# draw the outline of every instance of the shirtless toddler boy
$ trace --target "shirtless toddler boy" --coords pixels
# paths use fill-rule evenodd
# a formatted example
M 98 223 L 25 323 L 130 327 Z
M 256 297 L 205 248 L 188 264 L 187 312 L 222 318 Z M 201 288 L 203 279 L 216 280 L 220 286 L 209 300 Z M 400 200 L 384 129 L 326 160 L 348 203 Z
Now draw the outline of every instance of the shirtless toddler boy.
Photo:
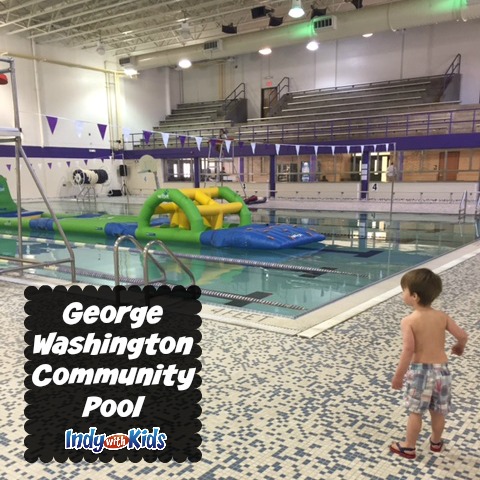
M 451 353 L 462 356 L 468 338 L 467 333 L 462 329 L 445 313 L 430 307 L 433 300 L 438 297 L 442 290 L 441 278 L 427 268 L 420 268 L 406 273 L 401 280 L 404 302 L 413 308 L 413 312 L 401 321 L 403 348 L 397 368 L 392 381 L 392 389 L 400 389 L 405 382 L 405 402 L 409 414 L 405 441 L 392 443 L 390 451 L 405 458 L 412 459 L 416 458 L 416 444 L 422 425 L 422 415 L 428 409 L 430 414 L 432 433 L 430 439 L 430 451 L 441 452 L 443 445 L 442 435 L 445 424 L 445 418 L 451 407 L 451 376 L 447 364 L 448 360 L 445 350 L 446 330 L 455 337 L 457 342 L 452 348 Z

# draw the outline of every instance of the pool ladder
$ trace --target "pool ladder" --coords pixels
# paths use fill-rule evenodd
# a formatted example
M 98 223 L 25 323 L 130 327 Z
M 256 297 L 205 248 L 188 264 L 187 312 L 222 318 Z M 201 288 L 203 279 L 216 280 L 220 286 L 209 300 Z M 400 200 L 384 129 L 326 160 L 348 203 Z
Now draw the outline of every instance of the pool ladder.
M 160 246 L 189 277 L 192 285 L 195 285 L 195 279 L 192 273 L 185 265 L 162 241 L 157 239 L 149 242 L 143 248 L 136 238 L 130 235 L 123 235 L 118 237 L 114 245 L 114 276 L 116 285 L 120 285 L 120 272 L 119 249 L 120 245 L 125 241 L 129 241 L 134 244 L 136 248 L 143 256 L 143 264 L 144 284 L 147 285 L 151 283 L 166 283 L 167 275 L 165 270 L 161 264 L 153 256 L 150 252 L 151 248 L 156 245 Z M 154 280 L 149 280 L 148 263 L 148 259 L 151 259 L 157 268 L 162 272 L 163 276 L 162 278 Z

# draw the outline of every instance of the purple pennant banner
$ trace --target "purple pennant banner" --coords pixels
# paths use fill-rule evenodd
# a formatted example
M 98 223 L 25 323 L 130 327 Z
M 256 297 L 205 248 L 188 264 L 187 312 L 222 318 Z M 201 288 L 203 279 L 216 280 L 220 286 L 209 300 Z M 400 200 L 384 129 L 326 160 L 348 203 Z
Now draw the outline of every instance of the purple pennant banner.
M 184 147 L 185 142 L 186 138 L 186 136 L 181 135 L 178 137 L 180 141 L 182 147 Z
M 102 140 L 105 138 L 106 128 L 107 130 L 107 125 L 103 124 L 97 124 Z
M 86 165 L 88 164 L 88 159 L 84 159 L 85 166 Z
M 48 162 L 47 164 L 50 170 L 52 167 L 52 162 Z
M 71 161 L 67 161 L 66 163 L 68 168 L 69 166 L 70 168 Z
M 148 145 L 152 134 L 152 132 L 143 130 L 143 136 L 146 144 Z
M 11 164 L 8 164 L 6 165 L 8 170 L 10 171 L 11 169 Z
M 57 125 L 58 119 L 57 117 L 50 116 L 46 116 L 47 121 L 51 132 L 53 134 L 55 130 Z

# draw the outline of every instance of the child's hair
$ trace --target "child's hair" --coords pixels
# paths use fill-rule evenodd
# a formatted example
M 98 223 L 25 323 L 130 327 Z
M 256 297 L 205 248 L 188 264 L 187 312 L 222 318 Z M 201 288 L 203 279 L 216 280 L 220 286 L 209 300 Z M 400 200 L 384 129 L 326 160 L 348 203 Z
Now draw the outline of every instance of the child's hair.
M 439 296 L 442 291 L 442 280 L 437 274 L 426 268 L 422 268 L 418 269 L 412 270 L 403 275 L 400 282 L 402 289 L 408 288 L 408 289 L 411 294 L 416 293 L 419 299 L 419 304 L 423 306 L 428 306 Z

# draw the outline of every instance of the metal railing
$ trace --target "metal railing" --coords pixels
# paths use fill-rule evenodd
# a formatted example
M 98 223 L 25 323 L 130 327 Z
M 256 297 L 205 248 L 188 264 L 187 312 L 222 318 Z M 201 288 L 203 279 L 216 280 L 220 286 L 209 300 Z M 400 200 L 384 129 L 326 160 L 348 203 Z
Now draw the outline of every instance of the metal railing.
M 317 141 L 324 142 L 356 139 L 380 138 L 467 133 L 480 133 L 480 106 L 470 108 L 448 109 L 381 115 L 375 115 L 352 118 L 341 118 L 329 120 L 310 120 L 300 121 L 281 119 L 274 123 L 270 121 L 252 125 L 246 124 L 229 127 L 230 134 L 234 136 L 236 142 L 249 141 L 265 143 L 311 143 Z M 176 132 L 170 132 L 169 148 L 197 147 L 196 137 L 201 137 L 207 148 L 210 138 L 218 136 L 218 128 L 204 128 L 187 130 Z M 136 149 L 165 149 L 161 138 L 150 139 L 150 145 L 145 145 L 143 141 L 143 133 L 133 133 L 125 143 Z
M 195 285 L 195 280 L 193 274 L 163 242 L 159 240 L 152 240 L 143 247 L 136 238 L 130 235 L 122 235 L 116 239 L 113 249 L 114 257 L 114 277 L 115 285 L 120 285 L 120 265 L 119 248 L 122 243 L 126 241 L 129 241 L 134 244 L 136 248 L 141 254 L 143 258 L 143 280 L 145 285 L 152 283 L 166 283 L 167 277 L 166 271 L 158 261 L 150 252 L 151 247 L 158 245 L 171 257 L 189 277 L 193 285 Z M 151 280 L 149 279 L 148 262 L 149 258 L 153 262 L 158 269 L 162 272 L 162 278 Z
M 458 217 L 459 221 L 465 221 L 467 213 L 467 209 L 468 193 L 466 190 L 463 194 L 459 204 L 459 210 Z
M 290 81 L 289 77 L 283 77 L 280 81 L 276 86 L 274 90 L 270 91 L 267 104 L 270 110 L 280 101 L 282 95 L 286 94 L 290 92 Z
M 238 99 L 240 98 L 244 99 L 245 97 L 245 83 L 241 82 L 224 100 L 222 109 L 225 115 L 230 105 Z
M 447 69 L 444 75 L 443 80 L 443 87 L 442 94 L 446 89 L 454 76 L 455 75 L 460 73 L 461 61 L 461 53 L 457 54 L 452 62 Z

